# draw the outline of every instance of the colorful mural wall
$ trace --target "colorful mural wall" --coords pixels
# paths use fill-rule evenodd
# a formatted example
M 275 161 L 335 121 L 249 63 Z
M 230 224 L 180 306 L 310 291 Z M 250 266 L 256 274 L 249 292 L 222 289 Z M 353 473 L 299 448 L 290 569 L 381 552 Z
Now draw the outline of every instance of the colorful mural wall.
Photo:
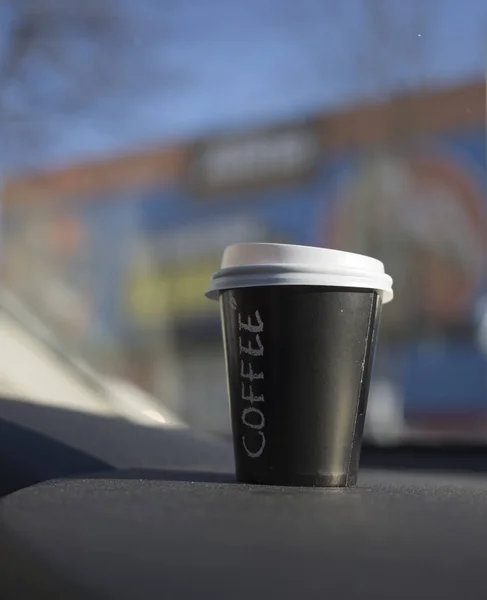
M 398 416 L 402 429 L 431 436 L 460 427 L 462 435 L 476 432 L 487 413 L 487 334 L 485 140 L 484 129 L 485 97 L 482 83 L 461 88 L 422 94 L 393 104 L 371 106 L 254 131 L 225 135 L 118 159 L 10 181 L 5 188 L 4 281 L 47 321 L 65 341 L 110 368 L 125 371 L 168 403 L 179 395 L 175 408 L 196 425 L 222 433 L 228 426 L 218 308 L 204 298 L 204 291 L 226 245 L 238 241 L 272 241 L 329 246 L 374 255 L 383 260 L 395 280 L 396 298 L 384 315 L 376 374 L 376 414 L 375 438 L 380 439 L 380 428 L 392 430 L 382 413 Z M 169 363 L 173 373 L 179 369 L 179 383 L 165 388 Z M 410 128 L 401 121 L 401 136 L 395 136 L 394 121 L 411 118 Z M 479 432 L 487 441 L 487 426 Z

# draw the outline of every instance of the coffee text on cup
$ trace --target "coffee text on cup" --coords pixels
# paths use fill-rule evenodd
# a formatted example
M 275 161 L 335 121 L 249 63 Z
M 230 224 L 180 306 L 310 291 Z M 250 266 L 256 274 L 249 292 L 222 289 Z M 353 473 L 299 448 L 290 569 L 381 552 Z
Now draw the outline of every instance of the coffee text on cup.
M 246 320 L 242 320 L 242 314 L 238 313 L 238 322 L 240 335 L 239 339 L 241 390 L 241 400 L 246 403 L 241 414 L 242 423 L 249 429 L 249 434 L 252 430 L 257 436 L 252 436 L 252 443 L 248 440 L 246 435 L 242 435 L 242 443 L 245 451 L 250 458 L 257 458 L 261 456 L 264 450 L 266 443 L 264 428 L 265 424 L 265 417 L 263 412 L 255 405 L 264 402 L 264 396 L 261 389 L 264 373 L 255 368 L 257 359 L 264 355 L 264 347 L 260 335 L 263 331 L 264 324 L 260 316 L 259 311 L 255 311 L 255 317 L 248 316 Z

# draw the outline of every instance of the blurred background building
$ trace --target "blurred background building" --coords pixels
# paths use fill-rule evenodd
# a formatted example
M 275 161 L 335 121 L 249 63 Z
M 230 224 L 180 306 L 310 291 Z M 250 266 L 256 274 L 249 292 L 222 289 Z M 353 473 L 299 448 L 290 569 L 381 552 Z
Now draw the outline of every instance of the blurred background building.
M 198 429 L 227 435 L 229 423 L 218 307 L 203 296 L 225 246 L 238 241 L 269 241 L 326 246 L 370 254 L 382 259 L 395 281 L 396 299 L 385 312 L 367 427 L 369 440 L 386 444 L 403 439 L 487 441 L 486 162 L 484 65 L 487 52 L 487 4 L 470 0 L 460 6 L 452 0 L 410 1 L 345 0 L 339 7 L 323 1 L 238 3 L 218 0 L 204 2 L 25 0 L 0 3 L 3 19 L 3 70 L 0 74 L 0 124 L 4 142 L 0 157 L 3 177 L 1 247 L 3 286 L 27 305 L 64 344 L 106 375 L 128 378 Z

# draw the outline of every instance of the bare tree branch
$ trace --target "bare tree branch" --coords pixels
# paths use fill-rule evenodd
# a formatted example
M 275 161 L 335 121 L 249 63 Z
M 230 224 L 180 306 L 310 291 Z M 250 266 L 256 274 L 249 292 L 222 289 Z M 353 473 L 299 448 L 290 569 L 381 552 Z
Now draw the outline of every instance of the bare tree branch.
M 10 43 L 0 71 L 0 101 L 7 118 L 31 117 L 46 112 L 72 112 L 81 110 L 96 98 L 107 94 L 113 97 L 120 93 L 127 96 L 147 87 L 149 81 L 155 77 L 154 66 L 144 60 L 137 60 L 137 56 L 143 55 L 144 45 L 150 37 L 158 42 L 163 42 L 168 33 L 164 18 L 150 31 L 145 32 L 145 40 L 135 33 L 118 0 L 10 0 L 15 15 L 10 35 Z M 184 74 L 158 64 L 157 69 L 158 83 L 162 86 L 180 85 L 185 82 Z M 164 2 L 165 16 L 170 7 Z M 16 100 L 8 102 L 8 96 Z
M 67 128 L 62 125 L 72 119 L 89 122 L 91 127 L 96 127 L 97 135 L 119 137 L 120 119 L 127 119 L 127 112 L 131 105 L 140 104 L 140 99 L 157 91 L 158 95 L 169 93 L 190 83 L 192 75 L 170 65 L 164 54 L 164 49 L 171 38 L 171 11 L 176 7 L 176 0 L 167 0 L 160 5 L 160 18 L 151 18 L 154 14 L 140 17 L 141 11 L 131 12 L 134 3 L 123 0 L 0 0 L 0 16 L 8 14 L 11 27 L 6 27 L 0 40 L 0 136 L 3 142 L 0 146 L 0 166 L 15 164 L 19 156 L 23 164 L 38 157 L 47 139 L 53 139 L 53 133 L 58 128 L 65 133 Z

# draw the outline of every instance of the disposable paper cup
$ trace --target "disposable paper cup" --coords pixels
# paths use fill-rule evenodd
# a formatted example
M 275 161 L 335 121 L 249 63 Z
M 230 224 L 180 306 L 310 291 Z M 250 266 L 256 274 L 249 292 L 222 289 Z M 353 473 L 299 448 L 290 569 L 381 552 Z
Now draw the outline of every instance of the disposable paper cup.
M 239 482 L 265 484 L 309 486 L 350 486 L 356 483 L 369 386 L 382 304 L 393 300 L 392 280 L 385 272 L 382 262 L 366 256 L 320 248 L 275 244 L 238 244 L 228 247 L 224 252 L 221 269 L 213 275 L 208 298 L 220 300 L 237 478 Z

